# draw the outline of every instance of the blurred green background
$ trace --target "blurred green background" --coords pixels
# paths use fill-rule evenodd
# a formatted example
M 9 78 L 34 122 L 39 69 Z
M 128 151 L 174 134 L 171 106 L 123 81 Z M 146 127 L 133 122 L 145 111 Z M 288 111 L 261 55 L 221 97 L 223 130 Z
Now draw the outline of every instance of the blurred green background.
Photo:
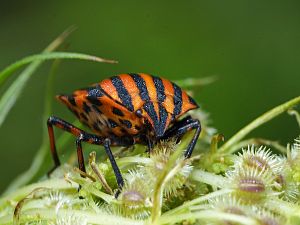
M 241 0 L 231 1 L 129 1 L 104 1 L 100 0 L 82 1 L 47 1 L 28 0 L 24 1 L 0 1 L 0 69 L 25 56 L 38 53 L 60 33 L 71 25 L 75 24 L 78 28 L 67 41 L 67 51 L 81 52 L 118 60 L 119 65 L 112 65 L 78 61 L 65 61 L 60 65 L 55 82 L 55 93 L 67 93 L 73 90 L 101 80 L 105 77 L 124 72 L 145 72 L 162 76 L 173 80 L 191 77 L 218 76 L 218 81 L 197 91 L 196 98 L 202 108 L 210 113 L 214 126 L 228 138 L 253 119 L 269 109 L 300 94 L 300 2 L 296 0 L 278 1 L 245 1 Z M 0 193 L 15 176 L 29 167 L 33 156 L 41 143 L 41 130 L 46 124 L 42 118 L 45 83 L 51 64 L 48 62 L 35 74 L 0 130 L 0 176 Z M 292 117 L 283 115 L 253 132 L 251 136 L 260 136 L 280 141 L 284 145 L 294 139 L 299 133 L 299 128 Z M 54 100 L 54 114 L 71 122 L 74 118 L 68 110 Z

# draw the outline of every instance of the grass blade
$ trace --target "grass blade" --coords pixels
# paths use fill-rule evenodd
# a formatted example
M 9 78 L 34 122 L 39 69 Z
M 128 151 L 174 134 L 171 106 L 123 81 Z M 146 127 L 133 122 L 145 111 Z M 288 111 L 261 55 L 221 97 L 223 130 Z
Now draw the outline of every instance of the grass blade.
M 21 67 L 34 61 L 42 61 L 54 59 L 76 59 L 92 61 L 108 63 L 117 63 L 117 61 L 108 59 L 106 59 L 95 56 L 79 53 L 58 52 L 45 52 L 47 53 L 38 54 L 30 56 L 28 56 L 12 64 L 7 67 L 1 72 L 0 73 L 0 86 L 4 81 L 5 79 L 15 71 Z
M 5 78 L 19 68 L 29 63 L 35 61 L 39 61 L 31 65 L 17 78 L 3 95 L 0 100 L 0 128 L 3 123 L 8 113 L 12 107 L 22 91 L 27 81 L 31 76 L 36 69 L 39 64 L 36 64 L 41 61 L 55 59 L 75 59 L 92 61 L 110 63 L 116 63 L 116 61 L 112 60 L 105 59 L 85 54 L 78 53 L 56 52 L 48 53 L 39 54 L 27 57 L 12 64 L 5 69 L 0 73 L 0 85 L 4 80 Z
M 51 52 L 58 48 L 64 41 L 76 28 L 73 26 L 71 26 L 62 33 L 49 44 L 43 51 L 43 53 Z M 26 73 L 27 68 L 29 71 L 34 70 L 34 68 L 36 68 L 42 63 L 37 61 L 30 64 L 20 76 L 24 73 Z M 9 77 L 10 73 L 4 73 L 4 74 L 0 80 L 0 85 Z M 4 71 L 0 72 L 3 73 L 3 72 Z M 30 68 L 31 66 L 32 68 Z

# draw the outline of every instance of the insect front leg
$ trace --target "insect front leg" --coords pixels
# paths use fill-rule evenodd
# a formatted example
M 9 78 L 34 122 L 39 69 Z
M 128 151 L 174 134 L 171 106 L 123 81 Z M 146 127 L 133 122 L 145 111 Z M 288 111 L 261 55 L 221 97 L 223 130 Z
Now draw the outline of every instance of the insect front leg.
M 100 145 L 104 145 L 105 150 L 108 157 L 112 166 L 117 182 L 119 190 L 121 190 L 124 184 L 124 181 L 118 166 L 117 165 L 114 157 L 110 149 L 111 141 L 113 141 L 115 145 L 127 146 L 131 144 L 132 140 L 120 139 L 116 139 L 111 140 L 107 138 L 105 139 L 101 137 L 87 133 L 84 131 L 61 119 L 57 117 L 51 116 L 47 121 L 50 144 L 51 154 L 54 161 L 54 167 L 50 170 L 48 174 L 50 174 L 54 170 L 61 164 L 58 156 L 56 147 L 55 142 L 53 127 L 54 126 L 59 128 L 72 134 L 77 137 L 76 140 L 77 153 L 79 168 L 81 171 L 86 172 L 84 162 L 82 147 L 82 142 L 86 142 L 91 144 Z
M 184 155 L 185 155 L 186 158 L 190 158 L 191 156 L 201 131 L 201 125 L 199 120 L 198 119 L 194 119 L 189 116 L 181 120 L 174 123 L 174 125 L 166 131 L 162 139 L 167 139 L 171 137 L 176 137 L 180 139 L 184 134 L 193 129 L 195 129 L 196 130 L 192 139 L 188 146 L 188 147 Z
M 52 116 L 47 120 L 48 134 L 49 134 L 50 146 L 51 154 L 54 162 L 54 166 L 48 173 L 49 176 L 55 169 L 61 165 L 57 152 L 53 127 L 54 126 L 68 132 L 79 138 L 81 134 L 83 137 L 85 133 L 86 132 L 82 130 L 63 120 L 57 117 Z M 82 154 L 81 143 L 80 145 L 77 149 L 78 159 L 80 159 L 79 166 L 80 168 L 84 168 L 83 158 Z

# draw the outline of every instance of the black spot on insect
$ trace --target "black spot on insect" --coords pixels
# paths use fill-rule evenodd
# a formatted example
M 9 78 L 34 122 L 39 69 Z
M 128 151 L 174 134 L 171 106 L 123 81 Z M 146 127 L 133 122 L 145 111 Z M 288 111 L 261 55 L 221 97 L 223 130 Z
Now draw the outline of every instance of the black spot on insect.
M 132 127 L 132 123 L 128 120 L 125 120 L 119 119 L 120 123 L 124 125 L 128 128 L 131 128 Z
M 118 125 L 114 120 L 110 119 L 108 119 L 109 126 L 112 128 L 114 128 L 118 126 Z
M 135 125 L 135 129 L 139 131 L 141 130 L 141 127 L 137 125 Z
M 76 107 L 77 105 L 75 99 L 73 95 L 69 95 L 68 97 L 68 101 L 74 106 Z
M 120 109 L 113 107 L 113 111 L 112 109 L 113 114 L 123 117 L 124 115 L 124 114 Z
M 122 128 L 119 130 L 123 133 L 127 133 L 127 131 L 123 128 Z
M 85 103 L 87 102 L 83 102 L 83 110 L 86 111 L 84 112 L 88 114 L 91 110 L 90 107 Z
M 92 96 L 87 96 L 87 100 L 92 104 L 97 106 L 101 106 L 102 104 L 100 100 L 99 99 Z
M 88 121 L 88 117 L 83 113 L 80 113 L 80 117 L 86 121 Z

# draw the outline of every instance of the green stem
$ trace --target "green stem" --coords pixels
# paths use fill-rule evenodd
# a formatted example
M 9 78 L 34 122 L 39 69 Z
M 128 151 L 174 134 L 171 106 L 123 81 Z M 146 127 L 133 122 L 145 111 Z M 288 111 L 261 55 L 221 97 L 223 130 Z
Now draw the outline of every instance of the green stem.
M 294 115 L 299 126 L 300 128 L 300 115 L 298 111 L 294 110 L 290 110 L 288 111 L 289 115 Z
M 172 166 L 176 165 L 176 161 L 181 157 L 183 151 L 187 145 L 187 139 L 185 139 L 171 156 L 168 161 L 165 167 L 160 176 L 159 176 L 155 185 L 153 196 L 153 205 L 152 209 L 151 218 L 152 224 L 157 224 L 158 218 L 159 218 L 161 214 L 162 200 L 163 190 L 168 178 L 169 173 L 173 173 Z
M 196 181 L 202 182 L 210 185 L 214 187 L 223 188 L 227 187 L 228 181 L 225 177 L 201 170 L 197 169 L 194 169 L 191 175 L 191 178 Z
M 276 149 L 283 154 L 286 154 L 287 152 L 287 148 L 281 145 L 276 141 L 268 140 L 269 139 L 255 138 L 250 138 L 237 143 L 230 148 L 230 152 L 229 150 L 228 153 L 233 153 L 237 151 L 242 149 L 242 148 L 252 144 L 259 145 L 266 145 L 274 147 Z
M 219 148 L 219 153 L 224 153 L 226 154 L 230 152 L 233 145 L 234 145 L 247 135 L 249 133 L 256 128 L 261 125 L 267 122 L 286 111 L 292 107 L 300 103 L 300 96 L 299 96 L 274 108 L 260 116 L 239 131 L 232 137 L 223 145 Z

